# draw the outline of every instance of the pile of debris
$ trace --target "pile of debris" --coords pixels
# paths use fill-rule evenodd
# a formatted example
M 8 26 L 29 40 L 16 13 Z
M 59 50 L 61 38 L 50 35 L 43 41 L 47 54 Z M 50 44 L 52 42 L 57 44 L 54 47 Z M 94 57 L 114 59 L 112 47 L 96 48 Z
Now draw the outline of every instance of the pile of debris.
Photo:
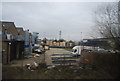
M 25 56 L 23 57 L 27 59 L 32 58 L 40 57 L 40 54 L 30 54 L 32 55 Z
M 33 62 L 32 64 L 26 64 L 25 67 L 29 70 L 33 71 L 37 69 L 39 65 L 37 62 Z

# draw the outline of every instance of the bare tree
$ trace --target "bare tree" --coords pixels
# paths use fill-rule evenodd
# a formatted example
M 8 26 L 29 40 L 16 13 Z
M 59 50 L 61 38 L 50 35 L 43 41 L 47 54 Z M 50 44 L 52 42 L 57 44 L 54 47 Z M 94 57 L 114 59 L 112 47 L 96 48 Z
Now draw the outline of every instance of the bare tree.
M 113 3 L 110 3 L 106 5 L 103 5 L 99 6 L 95 12 L 95 26 L 98 30 L 99 34 L 103 37 L 111 39 L 114 44 L 113 46 L 112 44 L 112 48 L 116 50 L 120 50 L 120 25 L 118 21 L 119 20 L 118 16 L 119 17 L 118 13 L 119 9 L 118 4 L 117 2 Z

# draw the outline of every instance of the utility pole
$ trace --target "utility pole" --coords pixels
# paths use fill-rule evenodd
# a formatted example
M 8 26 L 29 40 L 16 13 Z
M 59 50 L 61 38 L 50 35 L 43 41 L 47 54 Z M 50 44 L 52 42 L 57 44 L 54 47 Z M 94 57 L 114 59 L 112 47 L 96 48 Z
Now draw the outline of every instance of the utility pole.
M 61 39 L 61 35 L 62 31 L 60 29 L 59 34 L 59 41 Z
M 58 40 L 59 44 L 59 48 L 60 46 L 60 44 L 61 40 L 60 42 L 61 36 L 61 29 L 59 32 L 59 42 Z
M 81 41 L 82 39 L 82 31 L 81 33 Z
M 44 64 L 45 62 L 45 53 L 46 49 L 45 51 L 46 41 L 47 41 L 45 37 L 43 40 L 43 44 L 44 54 Z

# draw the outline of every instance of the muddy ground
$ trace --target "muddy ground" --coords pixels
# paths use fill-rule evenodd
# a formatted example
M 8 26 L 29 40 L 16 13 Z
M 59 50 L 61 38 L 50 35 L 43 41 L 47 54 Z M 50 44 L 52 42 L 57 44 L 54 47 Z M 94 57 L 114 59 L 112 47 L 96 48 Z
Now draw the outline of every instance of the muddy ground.
M 3 79 L 114 79 L 114 77 L 113 77 L 101 69 L 96 69 L 98 68 L 94 69 L 86 68 L 87 69 L 77 68 L 63 67 L 61 68 L 47 69 L 46 65 L 45 67 L 41 65 L 42 66 L 39 66 L 36 70 L 32 71 L 27 69 L 28 68 L 23 67 L 25 68 L 19 67 L 3 67 Z
M 93 58 L 96 62 L 93 63 L 96 64 L 94 68 L 91 66 L 88 68 L 83 68 L 81 63 L 80 66 L 65 66 L 59 67 L 48 69 L 48 67 L 52 65 L 51 58 L 50 59 L 50 54 L 55 53 L 69 53 L 69 51 L 65 51 L 62 49 L 52 49 L 48 51 L 47 51 L 45 56 L 45 60 L 43 53 L 40 57 L 25 59 L 23 61 L 23 66 L 22 64 L 21 66 L 22 62 L 21 60 L 17 61 L 13 61 L 15 62 L 12 64 L 7 65 L 3 65 L 2 72 L 2 78 L 5 79 L 118 79 L 119 75 L 117 71 L 119 70 L 116 70 L 112 69 L 112 67 L 107 71 L 108 68 L 105 69 L 106 65 L 106 64 L 103 63 L 103 62 L 108 62 L 112 62 L 112 61 L 101 59 L 102 57 L 103 59 L 103 57 L 98 56 L 97 55 L 97 59 L 96 56 L 94 57 L 93 55 L 95 54 L 92 54 L 92 55 L 85 51 L 84 54 L 85 55 L 84 58 L 89 58 L 87 59 L 93 60 Z M 37 69 L 36 69 L 33 71 L 27 69 L 24 65 L 27 63 L 31 63 L 36 60 L 40 64 Z M 100 62 L 99 61 L 100 59 L 102 61 L 102 62 L 102 63 L 98 63 Z M 109 71 L 110 69 L 112 72 L 111 74 Z M 115 65 L 116 60 L 113 64 Z M 106 57 L 104 56 L 104 59 Z M 96 61 L 96 60 L 98 60 L 98 61 L 98 62 Z M 103 64 L 104 65 L 100 65 L 102 64 Z M 109 64 L 111 63 L 107 63 Z M 102 67 L 100 66 L 104 66 Z M 110 67 L 109 65 L 108 67 Z M 94 58 L 96 58 L 96 59 L 95 59 Z

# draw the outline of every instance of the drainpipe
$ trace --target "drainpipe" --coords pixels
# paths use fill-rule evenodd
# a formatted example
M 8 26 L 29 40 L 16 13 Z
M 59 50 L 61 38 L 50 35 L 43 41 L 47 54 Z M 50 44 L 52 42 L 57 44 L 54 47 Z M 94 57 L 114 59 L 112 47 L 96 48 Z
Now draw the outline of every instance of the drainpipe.
M 10 62 L 10 54 L 11 50 L 10 52 L 11 47 L 11 43 L 8 43 L 8 49 L 7 60 L 7 64 L 11 63 Z

